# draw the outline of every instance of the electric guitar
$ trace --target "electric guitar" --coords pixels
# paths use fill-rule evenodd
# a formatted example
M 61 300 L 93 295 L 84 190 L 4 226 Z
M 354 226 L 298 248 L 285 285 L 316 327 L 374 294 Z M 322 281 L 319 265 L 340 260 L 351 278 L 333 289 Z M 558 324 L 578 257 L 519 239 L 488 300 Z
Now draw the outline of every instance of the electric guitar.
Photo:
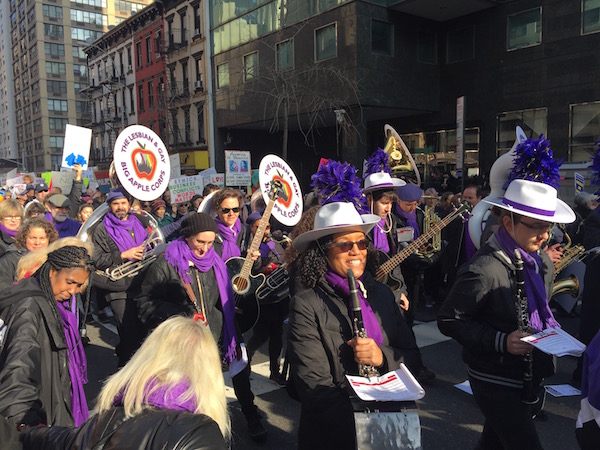
M 470 213 L 471 207 L 468 203 L 464 203 L 460 207 L 432 226 L 427 233 L 421 235 L 407 246 L 400 250 L 397 254 L 390 258 L 384 252 L 379 252 L 380 260 L 384 260 L 377 270 L 376 275 L 377 280 L 388 285 L 393 290 L 397 289 L 400 283 L 398 279 L 393 276 L 392 271 L 405 260 L 423 246 L 438 233 L 451 222 L 458 217 L 464 220 L 463 213 Z
M 258 320 L 260 313 L 260 307 L 254 292 L 264 285 L 266 277 L 261 273 L 253 276 L 251 273 L 254 262 L 251 255 L 258 250 L 263 239 L 266 226 L 268 225 L 272 210 L 276 200 L 282 193 L 282 184 L 277 180 L 273 180 L 271 184 L 270 196 L 269 201 L 262 216 L 257 230 L 245 258 L 237 257 L 233 257 L 227 260 L 226 264 L 235 295 L 236 305 L 236 314 L 240 328 L 243 333 L 252 329 Z

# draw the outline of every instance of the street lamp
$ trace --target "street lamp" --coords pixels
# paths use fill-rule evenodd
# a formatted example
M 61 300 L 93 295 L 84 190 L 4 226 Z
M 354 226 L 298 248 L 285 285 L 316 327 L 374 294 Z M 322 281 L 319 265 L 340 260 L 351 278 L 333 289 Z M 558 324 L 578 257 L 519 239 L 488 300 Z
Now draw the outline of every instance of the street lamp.
M 336 151 L 338 158 L 340 154 L 339 149 L 339 139 L 341 128 L 345 120 L 345 116 L 346 112 L 345 109 L 336 109 L 334 111 L 336 118 Z

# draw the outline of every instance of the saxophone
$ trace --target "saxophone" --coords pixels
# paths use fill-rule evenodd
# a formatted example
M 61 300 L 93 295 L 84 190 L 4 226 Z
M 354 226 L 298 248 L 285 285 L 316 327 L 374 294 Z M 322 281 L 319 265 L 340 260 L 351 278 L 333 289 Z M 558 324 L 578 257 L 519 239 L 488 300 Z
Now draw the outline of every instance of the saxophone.
M 368 337 L 363 323 L 362 312 L 358 296 L 355 277 L 351 269 L 348 269 L 347 276 L 348 274 L 348 279 L 350 296 L 353 313 L 353 330 L 355 338 L 366 338 Z M 371 365 L 359 364 L 358 366 L 359 370 L 359 375 L 367 378 L 376 377 L 380 375 L 376 368 Z
M 517 248 L 514 252 L 515 260 L 514 262 L 516 279 L 517 295 L 515 302 L 517 313 L 518 331 L 531 333 L 532 331 L 529 325 L 528 308 L 528 302 L 525 289 L 523 263 L 521 255 Z M 523 358 L 525 368 L 523 376 L 523 387 L 521 399 L 524 404 L 533 405 L 539 401 L 533 381 L 533 360 L 532 353 L 528 352 Z
M 567 278 L 559 280 L 556 280 L 557 275 L 565 268 L 578 259 L 585 252 L 585 248 L 581 245 L 571 246 L 571 240 L 568 234 L 564 231 L 564 235 L 567 240 L 567 245 L 564 247 L 562 256 L 560 260 L 554 264 L 554 281 L 551 298 L 565 293 L 569 294 L 574 298 L 578 297 L 580 291 L 579 280 L 573 273 Z

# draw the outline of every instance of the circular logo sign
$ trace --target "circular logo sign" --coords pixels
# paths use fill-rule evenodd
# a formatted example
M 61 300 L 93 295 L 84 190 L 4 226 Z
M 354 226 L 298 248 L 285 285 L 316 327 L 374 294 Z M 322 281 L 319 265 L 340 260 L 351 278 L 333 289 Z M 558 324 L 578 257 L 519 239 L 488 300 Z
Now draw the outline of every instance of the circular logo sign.
M 127 192 L 134 197 L 142 201 L 153 201 L 162 195 L 168 186 L 170 174 L 170 159 L 164 143 L 154 131 L 141 125 L 133 125 L 124 129 L 119 135 L 115 143 L 114 152 L 114 165 L 119 181 Z
M 303 200 L 300 185 L 293 171 L 285 161 L 276 155 L 266 155 L 261 161 L 259 168 L 259 181 L 264 200 L 268 205 L 273 187 L 277 188 L 277 194 L 272 211 L 272 216 L 284 225 L 291 226 L 295 225 L 299 221 L 303 211 Z

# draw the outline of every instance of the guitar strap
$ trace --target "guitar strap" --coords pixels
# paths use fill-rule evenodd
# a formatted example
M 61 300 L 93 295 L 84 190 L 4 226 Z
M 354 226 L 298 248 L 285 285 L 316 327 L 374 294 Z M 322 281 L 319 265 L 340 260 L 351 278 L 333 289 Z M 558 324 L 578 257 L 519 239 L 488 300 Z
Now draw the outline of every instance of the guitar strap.
M 204 326 L 208 326 L 208 322 L 205 309 L 203 297 L 202 286 L 200 281 L 198 272 L 195 273 L 200 296 L 200 306 L 198 306 L 198 302 L 196 297 L 193 291 L 191 284 L 185 283 L 180 279 L 182 285 L 194 307 L 196 311 L 194 314 L 194 321 L 200 321 Z

